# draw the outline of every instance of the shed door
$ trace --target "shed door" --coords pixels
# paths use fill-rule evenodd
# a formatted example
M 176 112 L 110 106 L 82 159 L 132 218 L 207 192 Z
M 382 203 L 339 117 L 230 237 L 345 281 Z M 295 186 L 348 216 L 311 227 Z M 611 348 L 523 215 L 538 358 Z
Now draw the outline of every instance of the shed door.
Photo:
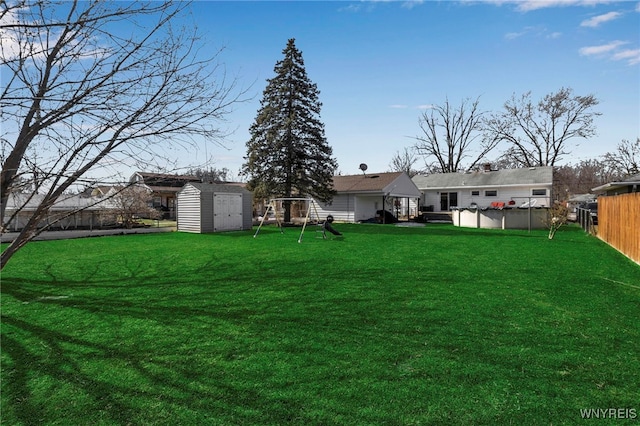
M 214 196 L 214 231 L 238 230 L 242 229 L 242 194 L 215 193 Z

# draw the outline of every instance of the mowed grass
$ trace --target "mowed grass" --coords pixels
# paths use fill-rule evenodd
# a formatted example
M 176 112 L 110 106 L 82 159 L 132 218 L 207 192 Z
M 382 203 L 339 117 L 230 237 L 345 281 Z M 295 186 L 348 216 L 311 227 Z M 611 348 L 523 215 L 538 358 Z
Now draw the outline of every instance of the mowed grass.
M 581 409 L 640 409 L 640 267 L 597 239 L 574 227 L 563 228 L 551 242 L 544 232 L 476 230 L 429 223 L 425 228 L 337 224 L 345 239 L 318 240 L 312 227 L 298 245 L 298 230 L 263 228 L 256 239 L 251 231 L 203 235 L 172 233 L 30 243 L 2 271 L 2 425 L 267 425 L 300 424 L 344 425 L 481 424 L 492 425 L 581 424 Z M 638 421 L 615 419 L 614 424 Z

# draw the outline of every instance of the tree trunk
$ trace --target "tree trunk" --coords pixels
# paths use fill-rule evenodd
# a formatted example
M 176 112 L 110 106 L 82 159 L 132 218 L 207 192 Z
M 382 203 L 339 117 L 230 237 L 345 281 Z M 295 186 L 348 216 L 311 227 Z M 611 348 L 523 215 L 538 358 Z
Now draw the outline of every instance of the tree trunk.
M 287 200 L 286 199 L 283 203 L 284 209 L 284 222 L 286 223 L 290 223 L 291 221 L 291 201 Z

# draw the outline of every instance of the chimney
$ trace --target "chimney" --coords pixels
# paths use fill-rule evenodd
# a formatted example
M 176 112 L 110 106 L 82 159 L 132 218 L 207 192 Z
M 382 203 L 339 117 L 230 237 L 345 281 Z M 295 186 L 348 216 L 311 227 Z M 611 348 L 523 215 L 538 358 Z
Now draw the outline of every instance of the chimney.
M 483 166 L 483 171 L 486 172 L 490 172 L 491 170 L 491 163 L 485 163 Z

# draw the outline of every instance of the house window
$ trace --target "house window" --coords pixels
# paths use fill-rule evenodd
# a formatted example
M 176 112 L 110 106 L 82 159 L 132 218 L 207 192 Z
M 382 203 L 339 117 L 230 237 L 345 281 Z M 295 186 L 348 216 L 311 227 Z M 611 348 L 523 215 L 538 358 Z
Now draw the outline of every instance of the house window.
M 457 207 L 458 201 L 457 192 L 441 192 L 440 197 L 441 211 L 448 211 L 452 207 Z
M 497 190 L 486 190 L 485 192 L 485 196 L 488 197 L 497 197 Z
M 532 196 L 546 196 L 547 194 L 547 189 L 532 189 Z
M 474 190 L 472 191 L 471 192 L 471 196 L 478 196 L 480 195 L 480 191 L 478 190 Z

